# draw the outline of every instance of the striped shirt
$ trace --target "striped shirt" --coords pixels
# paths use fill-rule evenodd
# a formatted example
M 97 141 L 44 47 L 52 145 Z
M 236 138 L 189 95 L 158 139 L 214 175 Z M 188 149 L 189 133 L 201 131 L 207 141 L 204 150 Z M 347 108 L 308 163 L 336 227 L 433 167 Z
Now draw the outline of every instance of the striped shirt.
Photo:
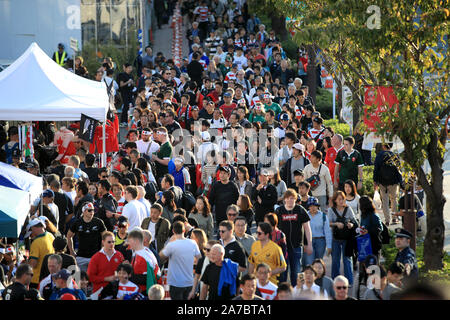
M 139 288 L 137 285 L 130 281 L 128 281 L 128 282 L 124 284 L 120 283 L 119 284 L 117 296 L 118 299 L 122 299 L 126 294 L 130 295 L 134 293 L 138 292 Z
M 199 6 L 194 10 L 194 14 L 198 14 L 199 16 L 199 22 L 206 22 L 208 21 L 209 11 L 208 7 L 204 6 Z

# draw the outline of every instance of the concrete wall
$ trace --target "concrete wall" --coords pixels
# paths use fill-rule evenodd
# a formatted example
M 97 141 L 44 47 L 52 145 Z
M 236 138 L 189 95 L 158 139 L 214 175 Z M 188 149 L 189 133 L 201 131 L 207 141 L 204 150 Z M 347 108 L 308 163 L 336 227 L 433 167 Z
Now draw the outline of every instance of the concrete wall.
M 73 56 L 73 51 L 70 47 L 70 37 L 77 39 L 81 47 L 80 1 L 81 0 L 0 0 L 0 59 L 13 60 L 17 59 L 28 47 L 32 42 L 36 42 L 50 57 L 57 48 L 57 43 L 63 43 L 69 56 Z

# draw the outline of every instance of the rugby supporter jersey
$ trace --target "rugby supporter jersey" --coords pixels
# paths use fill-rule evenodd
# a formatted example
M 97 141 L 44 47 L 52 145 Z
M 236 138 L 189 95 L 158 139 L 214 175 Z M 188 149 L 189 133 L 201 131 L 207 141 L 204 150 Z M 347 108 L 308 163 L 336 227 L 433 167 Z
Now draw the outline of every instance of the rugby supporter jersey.
M 227 73 L 225 78 L 224 81 L 226 83 L 230 80 L 236 80 L 236 74 L 231 71 Z
M 156 279 L 160 279 L 161 274 L 156 258 L 152 252 L 143 248 L 143 249 L 136 251 L 132 260 L 132 263 L 134 274 L 139 275 L 147 275 L 147 263 L 153 269 L 154 273 Z M 139 289 L 142 291 L 146 291 L 146 285 L 139 285 Z
M 334 147 L 329 148 L 327 151 L 325 159 L 325 164 L 328 166 L 332 180 L 333 181 L 334 181 L 334 177 L 335 167 L 336 166 L 335 161 L 337 154 L 341 149 L 342 151 L 343 146 L 340 147 L 342 148 L 337 149 Z
M 118 299 L 122 299 L 125 295 L 130 295 L 135 293 L 138 292 L 139 288 L 137 285 L 130 281 L 128 281 L 128 282 L 124 284 L 120 283 L 119 284 L 117 296 Z
M 208 21 L 209 11 L 208 7 L 204 6 L 200 6 L 196 8 L 194 14 L 198 14 L 199 16 L 199 22 L 206 22 Z
M 322 129 L 317 129 L 311 128 L 308 133 L 311 137 L 311 138 L 316 139 L 317 136 L 318 140 L 323 139 L 323 134 L 322 130 L 324 129 L 320 128 Z M 319 138 L 318 136 L 319 134 L 320 134 Z
M 257 287 L 261 294 L 261 297 L 265 300 L 274 300 L 277 294 L 277 286 L 271 282 L 270 281 L 264 286 L 261 285 L 258 279 L 257 281 Z
M 305 113 L 303 109 L 304 108 L 298 107 L 300 106 L 295 106 L 295 117 L 300 120 Z
M 256 95 L 256 96 L 252 98 L 251 105 L 252 109 L 257 103 L 262 103 L 260 97 Z

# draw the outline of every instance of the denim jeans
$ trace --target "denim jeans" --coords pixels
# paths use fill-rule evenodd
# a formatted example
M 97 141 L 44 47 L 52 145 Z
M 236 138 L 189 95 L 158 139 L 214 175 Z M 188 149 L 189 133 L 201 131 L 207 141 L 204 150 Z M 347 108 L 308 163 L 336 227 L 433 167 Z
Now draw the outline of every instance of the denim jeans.
M 187 300 L 189 294 L 192 289 L 192 286 L 188 287 L 180 287 L 170 286 L 169 288 L 169 292 L 171 300 Z
M 288 247 L 288 253 L 287 264 L 289 269 L 290 275 L 291 283 L 293 287 L 296 286 L 297 282 L 297 274 L 301 272 L 301 265 L 302 259 L 303 247 L 291 248 Z
M 341 256 L 343 261 L 344 267 L 344 275 L 348 280 L 350 285 L 353 285 L 353 276 L 352 257 L 346 257 L 345 254 L 346 240 L 338 240 L 332 239 L 332 277 L 333 279 L 340 274 L 340 270 Z
M 303 256 L 303 267 L 308 266 L 306 265 L 311 265 L 315 259 L 322 259 L 325 253 L 326 247 L 326 239 L 324 238 L 317 238 L 312 240 L 313 254 L 309 255 L 305 253 Z

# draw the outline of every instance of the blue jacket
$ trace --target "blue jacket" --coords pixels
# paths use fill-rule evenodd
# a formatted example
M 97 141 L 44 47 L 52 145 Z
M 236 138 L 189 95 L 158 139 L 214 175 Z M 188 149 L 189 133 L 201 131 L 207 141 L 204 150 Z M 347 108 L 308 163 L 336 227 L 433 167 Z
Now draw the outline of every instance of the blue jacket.
M 87 300 L 86 296 L 82 290 L 78 289 L 75 289 L 65 288 L 63 289 L 59 289 L 53 292 L 50 297 L 49 300 L 59 300 L 62 295 L 66 293 L 69 293 L 74 295 L 77 299 L 82 300 Z
M 229 290 L 231 295 L 235 294 L 236 290 L 236 282 L 238 274 L 238 263 L 236 263 L 227 258 L 223 260 L 223 262 L 220 274 L 218 289 L 218 295 L 221 296 L 223 286 L 229 286 Z

